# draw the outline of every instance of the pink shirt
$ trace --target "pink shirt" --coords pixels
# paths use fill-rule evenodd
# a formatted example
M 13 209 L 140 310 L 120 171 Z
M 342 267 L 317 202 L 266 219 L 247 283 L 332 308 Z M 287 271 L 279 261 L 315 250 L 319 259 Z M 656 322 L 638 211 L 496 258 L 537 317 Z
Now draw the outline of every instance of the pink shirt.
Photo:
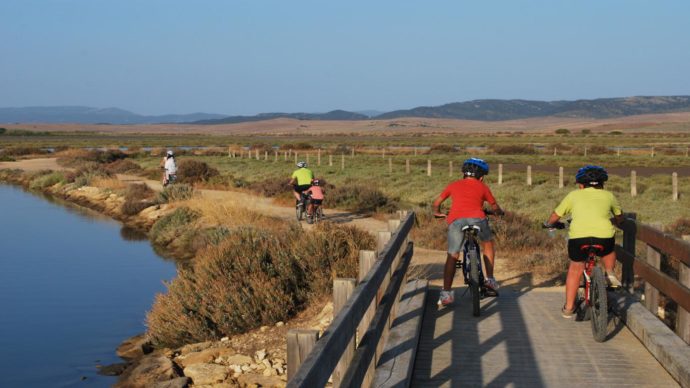
M 311 192 L 311 194 L 312 198 L 318 200 L 322 200 L 324 199 L 324 195 L 321 187 L 319 186 L 311 186 L 307 191 Z

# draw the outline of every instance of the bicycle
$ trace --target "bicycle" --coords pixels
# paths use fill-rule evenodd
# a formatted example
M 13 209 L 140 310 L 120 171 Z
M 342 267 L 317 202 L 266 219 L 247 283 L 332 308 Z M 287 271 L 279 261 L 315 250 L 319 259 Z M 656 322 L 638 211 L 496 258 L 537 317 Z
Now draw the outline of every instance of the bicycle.
M 596 342 L 604 342 L 608 333 L 608 316 L 609 308 L 608 303 L 606 278 L 603 270 L 599 263 L 599 259 L 604 248 L 601 244 L 584 244 L 580 246 L 580 252 L 587 252 L 587 258 L 585 262 L 584 279 L 580 285 L 575 303 L 575 308 L 577 312 L 576 320 L 583 321 L 590 320 L 592 329 L 593 336 Z M 568 225 L 560 221 L 553 225 L 543 225 L 542 228 L 553 229 L 565 229 Z M 580 308 L 581 305 L 585 305 L 584 309 Z
M 296 215 L 297 221 L 301 221 L 304 215 L 305 216 L 306 215 L 310 199 L 311 199 L 309 195 L 304 192 L 300 192 L 300 199 L 297 204 L 296 209 Z
M 176 174 L 169 174 L 167 177 L 167 179 L 164 179 L 162 186 L 165 187 L 174 183 L 176 179 Z
M 486 297 L 495 297 L 499 296 L 497 291 L 486 287 L 485 280 L 482 268 L 482 258 L 478 235 L 481 229 L 478 225 L 470 225 L 462 228 L 463 238 L 462 251 L 462 258 L 455 261 L 455 267 L 462 269 L 464 284 L 468 285 L 468 289 L 460 296 L 463 297 L 469 289 L 472 297 L 472 306 L 473 316 L 480 316 L 480 300 Z M 484 210 L 485 214 L 490 215 L 496 214 L 490 210 Z M 445 217 L 436 217 L 438 218 L 446 218 Z
M 323 214 L 322 205 L 317 203 L 313 203 L 312 206 L 313 206 L 312 213 L 307 215 L 307 223 L 310 224 L 315 224 L 319 222 L 323 219 L 324 215 Z M 312 201 L 311 197 L 310 195 L 308 201 Z

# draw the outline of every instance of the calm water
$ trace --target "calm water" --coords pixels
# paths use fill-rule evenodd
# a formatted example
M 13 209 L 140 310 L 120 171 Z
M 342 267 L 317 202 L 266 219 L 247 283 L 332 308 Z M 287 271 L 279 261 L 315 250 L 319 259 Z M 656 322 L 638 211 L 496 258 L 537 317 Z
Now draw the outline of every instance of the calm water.
M 162 282 L 175 276 L 174 262 L 163 260 L 155 254 L 147 241 L 133 241 L 131 234 L 122 233 L 120 224 L 82 210 L 60 205 L 10 186 L 0 184 L 0 387 L 106 387 L 115 382 L 115 378 L 96 375 L 96 364 L 105 365 L 121 361 L 113 351 L 124 339 L 144 331 L 145 312 L 150 308 L 155 294 L 165 289 Z

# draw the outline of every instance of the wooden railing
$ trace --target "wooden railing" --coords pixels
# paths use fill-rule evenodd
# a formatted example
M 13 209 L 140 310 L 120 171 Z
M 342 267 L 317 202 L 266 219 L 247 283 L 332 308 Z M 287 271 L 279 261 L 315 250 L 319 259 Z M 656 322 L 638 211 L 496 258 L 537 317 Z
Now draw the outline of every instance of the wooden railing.
M 399 298 L 399 294 L 406 279 L 408 269 L 413 253 L 413 245 L 408 236 L 415 220 L 415 213 L 400 213 L 401 220 L 389 220 L 389 232 L 380 232 L 378 237 L 379 249 L 378 255 L 374 255 L 372 251 L 360 251 L 360 258 L 366 264 L 360 264 L 360 271 L 367 268 L 367 256 L 376 260 L 370 260 L 370 269 L 361 272 L 359 284 L 340 294 L 352 294 L 347 297 L 339 297 L 335 284 L 342 283 L 344 279 L 336 279 L 334 286 L 334 319 L 321 338 L 317 340 L 318 332 L 310 331 L 291 331 L 288 335 L 288 387 L 323 387 L 333 375 L 333 386 L 351 387 L 368 386 L 373 375 L 373 369 L 384 344 L 386 335 L 395 314 L 395 306 Z M 354 278 L 344 283 L 354 285 Z
M 686 343 L 690 343 L 690 287 L 690 242 L 677 238 L 658 229 L 653 226 L 643 224 L 636 221 L 636 213 L 626 213 L 621 228 L 623 232 L 623 246 L 617 245 L 616 250 L 618 260 L 623 264 L 622 280 L 623 286 L 632 293 L 636 274 L 645 281 L 645 305 L 656 317 L 659 304 L 659 291 L 671 299 L 678 305 L 676 324 L 676 332 Z M 675 279 L 660 270 L 661 255 L 670 255 L 679 261 L 679 280 Z M 637 239 L 647 244 L 647 253 L 645 258 L 636 257 L 636 243 Z

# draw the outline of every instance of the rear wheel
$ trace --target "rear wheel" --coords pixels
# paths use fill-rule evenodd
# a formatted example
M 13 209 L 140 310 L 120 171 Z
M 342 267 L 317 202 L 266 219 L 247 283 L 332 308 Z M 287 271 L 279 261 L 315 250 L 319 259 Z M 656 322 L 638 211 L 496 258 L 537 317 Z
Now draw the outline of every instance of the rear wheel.
M 603 271 L 601 267 L 597 266 L 592 270 L 591 293 L 591 320 L 593 335 L 596 342 L 603 342 L 606 338 L 608 330 L 608 304 L 605 279 Z
M 468 253 L 469 264 L 470 268 L 470 280 L 469 285 L 471 293 L 472 299 L 472 308 L 474 316 L 480 316 L 480 290 L 479 267 L 478 256 L 476 250 L 470 250 Z
M 297 204 L 296 209 L 296 215 L 297 221 L 301 221 L 304 211 L 304 203 L 305 202 L 301 201 Z

